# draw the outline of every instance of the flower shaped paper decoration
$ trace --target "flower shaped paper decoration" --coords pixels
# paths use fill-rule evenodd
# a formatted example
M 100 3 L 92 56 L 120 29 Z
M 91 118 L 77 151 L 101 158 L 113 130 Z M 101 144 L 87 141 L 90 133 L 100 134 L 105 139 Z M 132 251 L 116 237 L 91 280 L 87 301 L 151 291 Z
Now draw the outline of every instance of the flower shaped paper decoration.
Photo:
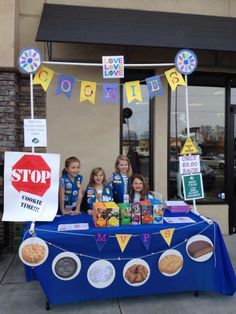
M 175 66 L 176 68 L 180 73 L 188 75 L 195 71 L 195 70 L 197 66 L 197 58 L 195 54 L 192 50 L 184 49 L 178 52 L 175 58 Z
M 20 52 L 18 59 L 18 65 L 21 72 L 30 74 L 36 72 L 40 66 L 42 61 L 41 55 L 39 51 L 33 48 L 26 48 Z

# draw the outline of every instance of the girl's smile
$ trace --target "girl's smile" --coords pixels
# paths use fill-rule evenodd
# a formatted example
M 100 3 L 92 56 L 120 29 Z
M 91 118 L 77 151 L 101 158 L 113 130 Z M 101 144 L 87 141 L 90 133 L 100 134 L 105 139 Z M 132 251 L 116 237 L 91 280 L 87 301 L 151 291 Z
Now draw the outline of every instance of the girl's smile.
M 118 168 L 122 174 L 123 173 L 126 174 L 128 172 L 129 166 L 127 161 L 122 161 L 122 159 L 119 163 Z
M 143 188 L 143 182 L 137 178 L 136 177 L 133 181 L 132 186 L 135 192 L 141 192 Z
M 80 170 L 80 163 L 76 161 L 75 162 L 71 162 L 67 168 L 66 171 L 67 169 L 68 176 L 72 179 L 73 179 L 79 174 Z
M 98 184 L 102 184 L 104 180 L 104 176 L 102 172 L 100 171 L 94 176 L 94 180 L 95 184 L 100 185 Z

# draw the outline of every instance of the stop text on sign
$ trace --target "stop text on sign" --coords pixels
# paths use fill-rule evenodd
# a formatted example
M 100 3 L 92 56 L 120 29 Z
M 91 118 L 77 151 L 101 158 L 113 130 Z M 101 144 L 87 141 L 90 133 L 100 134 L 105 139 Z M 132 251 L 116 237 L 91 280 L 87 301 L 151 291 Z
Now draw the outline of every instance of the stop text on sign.
M 25 155 L 18 160 L 12 168 L 11 175 L 11 182 L 14 188 L 19 192 L 26 192 L 35 195 L 39 196 L 43 196 L 50 187 L 51 185 L 51 169 L 46 162 L 42 156 L 38 155 L 34 155 Z
M 189 174 L 200 173 L 201 172 L 200 165 L 200 156 L 198 155 L 188 155 L 184 156 L 180 156 L 179 159 L 179 164 L 180 174 L 185 175 Z
M 46 183 L 46 179 L 50 179 L 50 172 L 48 171 L 44 171 L 25 169 L 13 169 L 12 172 L 12 179 L 13 183 L 15 180 L 16 182 L 20 181 L 24 182 L 41 183 Z

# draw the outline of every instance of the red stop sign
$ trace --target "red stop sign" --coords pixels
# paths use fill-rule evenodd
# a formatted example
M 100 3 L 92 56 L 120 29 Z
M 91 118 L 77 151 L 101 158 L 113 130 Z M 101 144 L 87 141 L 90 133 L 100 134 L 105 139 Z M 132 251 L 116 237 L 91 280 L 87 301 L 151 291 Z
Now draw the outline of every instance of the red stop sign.
M 25 155 L 12 167 L 12 171 L 11 180 L 13 187 L 19 192 L 21 191 L 26 192 L 40 196 L 43 196 L 49 188 L 51 184 L 51 169 L 45 161 L 41 156 L 33 155 Z

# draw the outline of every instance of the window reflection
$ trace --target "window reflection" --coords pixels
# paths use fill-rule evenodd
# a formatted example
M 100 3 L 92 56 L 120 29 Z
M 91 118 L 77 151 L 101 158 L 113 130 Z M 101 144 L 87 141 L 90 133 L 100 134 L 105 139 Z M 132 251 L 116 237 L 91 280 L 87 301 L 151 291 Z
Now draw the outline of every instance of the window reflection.
M 134 173 L 141 173 L 149 183 L 149 160 L 150 156 L 149 154 L 150 142 L 149 119 L 150 102 L 149 98 L 149 94 L 146 85 L 141 85 L 141 92 L 143 100 L 141 101 L 134 101 L 128 104 L 125 89 L 123 92 L 123 135 L 122 148 L 123 154 L 128 156 L 131 162 Z
M 224 151 L 225 129 L 225 115 L 224 111 L 225 97 L 225 88 L 211 87 L 188 86 L 189 102 L 189 113 L 190 135 L 192 140 L 197 146 L 201 156 L 201 172 L 202 172 L 205 197 L 203 200 L 198 200 L 198 202 L 205 201 L 212 201 L 221 200 L 225 198 L 224 179 L 224 170 L 225 166 Z M 178 172 L 178 156 L 187 138 L 186 121 L 185 87 L 178 87 L 175 93 L 172 93 L 171 98 L 170 134 L 169 147 L 170 154 L 169 171 L 169 198 L 182 198 L 181 178 Z

